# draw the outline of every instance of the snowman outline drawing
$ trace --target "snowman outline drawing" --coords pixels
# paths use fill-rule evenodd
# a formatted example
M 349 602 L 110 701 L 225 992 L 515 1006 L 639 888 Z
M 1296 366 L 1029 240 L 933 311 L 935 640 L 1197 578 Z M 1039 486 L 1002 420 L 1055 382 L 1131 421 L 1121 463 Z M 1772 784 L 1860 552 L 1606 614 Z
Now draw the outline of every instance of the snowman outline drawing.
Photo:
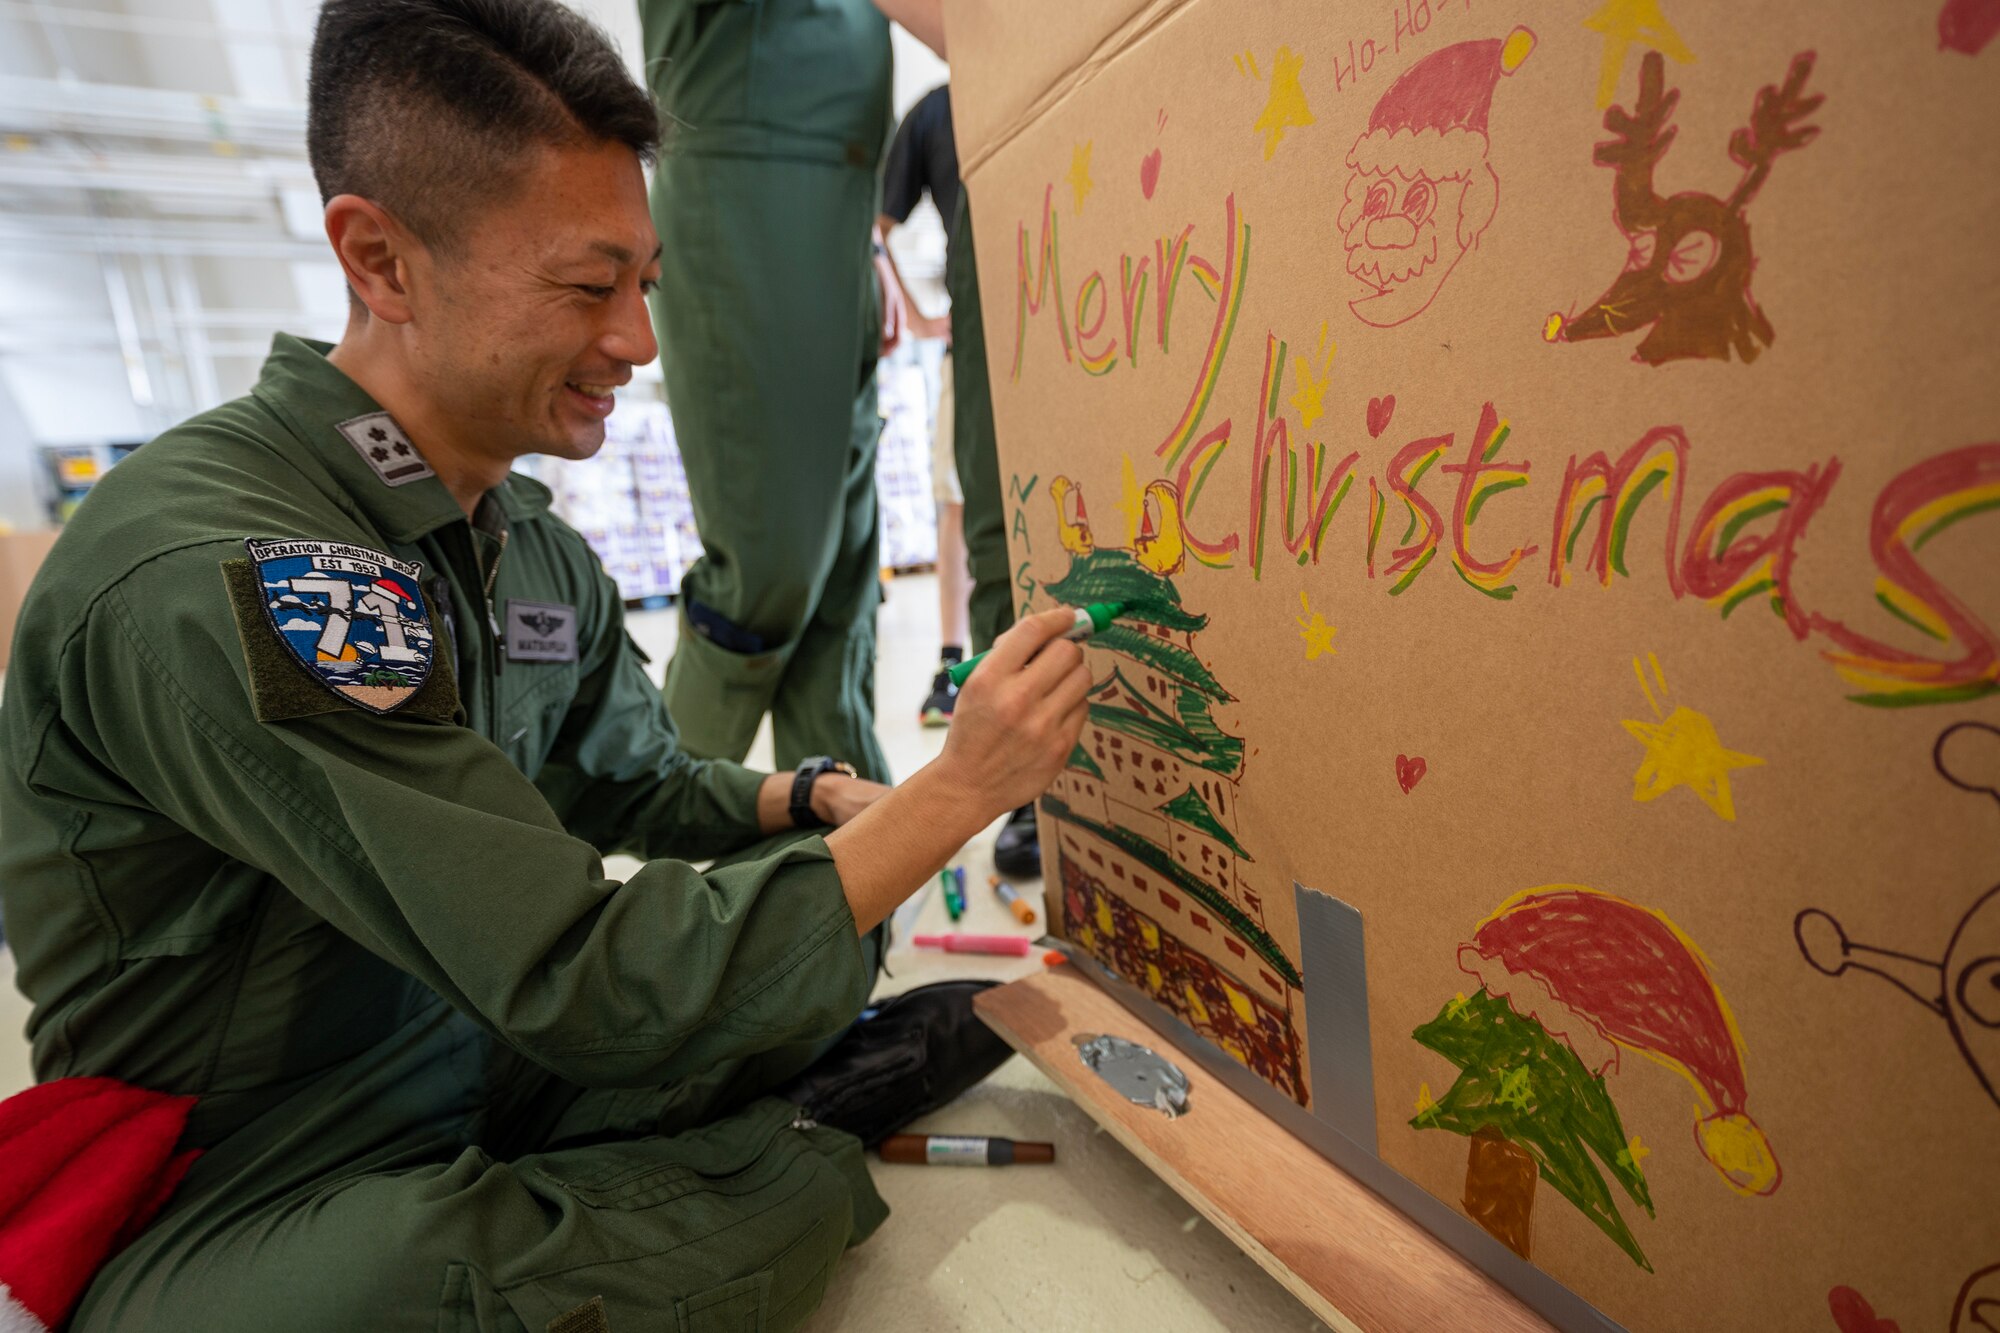
M 1834 915 L 1815 907 L 1800 911 L 1794 919 L 1794 938 L 1805 960 L 1819 972 L 1836 977 L 1850 971 L 1874 974 L 1919 1002 L 1945 1021 L 1964 1061 L 1996 1106 L 2000 1108 L 2000 884 L 1976 898 L 1959 920 L 1939 959 L 1854 943 Z M 1965 791 L 1985 794 L 2000 802 L 2000 727 L 1968 720 L 1944 729 L 1933 746 L 1933 763 L 1944 780 Z M 1980 767 L 1971 748 L 1982 744 L 1989 748 L 1988 762 Z M 1957 751 L 1958 759 L 1947 758 L 1947 750 Z

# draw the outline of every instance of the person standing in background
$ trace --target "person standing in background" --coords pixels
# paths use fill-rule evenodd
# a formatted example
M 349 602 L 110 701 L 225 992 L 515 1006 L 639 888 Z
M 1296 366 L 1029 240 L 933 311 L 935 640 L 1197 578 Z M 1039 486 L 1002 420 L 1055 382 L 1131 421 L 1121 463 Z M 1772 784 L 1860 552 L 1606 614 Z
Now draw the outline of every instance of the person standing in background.
M 932 472 L 937 514 L 938 553 L 937 560 L 941 641 L 940 667 L 918 712 L 924 726 L 949 725 L 958 692 L 947 671 L 964 659 L 968 630 L 969 571 L 963 534 L 963 496 L 953 450 L 953 364 L 949 346 L 941 367 L 941 387 L 933 431 Z M 879 232 L 886 238 L 908 219 L 926 192 L 948 226 L 956 211 L 960 185 L 947 86 L 933 88 L 913 106 L 899 127 L 885 163 Z M 908 328 L 914 337 L 950 336 L 950 321 L 925 317 L 905 286 L 901 293 Z M 892 256 L 890 263 L 900 287 L 903 277 Z
M 947 227 L 946 283 L 950 301 L 949 403 L 940 402 L 937 457 L 948 440 L 954 466 L 955 532 L 947 533 L 942 483 L 940 487 L 940 593 L 945 665 L 948 669 L 959 628 L 970 629 L 971 650 L 982 653 L 1015 622 L 1000 475 L 968 192 L 962 188 L 948 89 L 940 86 L 919 102 L 900 127 L 885 173 L 881 232 L 909 217 L 921 189 L 928 189 Z M 1036 809 L 1031 801 L 1013 812 L 997 836 L 994 855 L 996 869 L 1010 877 L 1033 878 L 1041 871 Z M 959 557 L 947 547 L 947 536 L 958 537 L 972 581 L 969 597 L 947 570 L 957 571 Z M 943 689 L 946 707 L 950 705 L 949 681 L 942 669 L 923 708 L 928 715 Z M 937 41 L 924 40 L 943 56 L 942 33 Z M 899 13 L 897 17 L 916 32 L 919 26 Z
M 704 551 L 682 581 L 680 633 L 663 689 L 688 751 L 704 757 L 743 758 L 765 713 L 771 713 L 778 767 L 841 755 L 865 778 L 889 778 L 874 726 L 873 681 L 879 578 L 876 361 L 900 336 L 900 305 L 875 233 L 878 159 L 892 123 L 889 21 L 869 0 L 641 0 L 639 8 L 652 93 L 671 124 L 652 187 L 653 216 L 668 244 L 652 306 L 667 390 Z

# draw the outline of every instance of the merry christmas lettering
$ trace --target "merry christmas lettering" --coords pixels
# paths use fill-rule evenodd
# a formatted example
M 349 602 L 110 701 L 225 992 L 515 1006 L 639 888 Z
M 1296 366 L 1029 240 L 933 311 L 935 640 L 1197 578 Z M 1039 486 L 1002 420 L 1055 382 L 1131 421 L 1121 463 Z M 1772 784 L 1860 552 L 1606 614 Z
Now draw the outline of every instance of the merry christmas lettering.
M 1817 637 L 1857 702 L 1885 706 L 1961 701 L 2000 691 L 2000 637 L 1917 556 L 1930 539 L 1962 519 L 2000 507 L 2000 440 L 1942 451 L 1900 472 L 1875 498 L 1868 537 L 1880 607 L 1933 644 L 1920 652 L 1889 644 L 1802 604 L 1793 578 L 1802 540 L 1843 473 L 1835 454 L 1788 469 L 1734 472 L 1701 493 L 1691 473 L 1695 444 L 1679 425 L 1657 425 L 1610 449 L 1570 454 L 1558 471 L 1531 463 L 1495 401 L 1481 403 L 1472 431 L 1421 436 L 1397 445 L 1378 475 L 1362 478 L 1368 501 L 1358 543 L 1367 575 L 1399 597 L 1422 577 L 1442 549 L 1457 578 L 1480 594 L 1505 601 L 1520 592 L 1520 572 L 1538 555 L 1549 586 L 1566 588 L 1579 568 L 1605 586 L 1629 574 L 1627 539 L 1645 502 L 1665 517 L 1661 564 L 1673 598 L 1700 597 L 1724 617 L 1762 597 L 1798 641 Z M 1153 447 L 1163 479 L 1140 494 L 1129 476 L 1121 505 L 1135 527 L 1143 510 L 1159 509 L 1157 540 L 1183 543 L 1187 554 L 1216 569 L 1247 563 L 1257 579 L 1278 543 L 1298 566 L 1320 563 L 1334 521 L 1361 476 L 1362 450 L 1304 439 L 1319 417 L 1325 377 L 1298 366 L 1301 393 L 1280 401 L 1289 345 L 1267 330 L 1257 400 L 1225 414 L 1215 390 L 1232 348 L 1249 269 L 1251 232 L 1231 193 L 1223 202 L 1219 253 L 1195 251 L 1195 224 L 1118 257 L 1111 282 L 1096 268 L 1072 289 L 1064 284 L 1059 223 L 1050 186 L 1044 193 L 1036 238 L 1024 220 L 1017 230 L 1016 332 L 1011 375 L 1021 379 L 1031 321 L 1053 325 L 1063 361 L 1101 378 L 1122 361 L 1135 370 L 1148 340 L 1168 354 L 1176 306 L 1189 307 L 1182 285 L 1189 276 L 1213 302 L 1205 345 L 1174 418 Z M 1239 418 L 1252 426 L 1239 458 L 1240 520 L 1231 524 L 1208 485 L 1236 439 Z M 1396 411 L 1394 394 L 1369 400 L 1363 422 L 1370 443 L 1389 430 Z M 1066 535 L 1089 531 L 1083 488 L 1075 487 L 1061 501 Z M 1492 502 L 1541 478 L 1552 503 L 1537 520 L 1520 495 L 1504 507 Z M 1391 522 L 1400 520 L 1401 536 L 1384 540 Z

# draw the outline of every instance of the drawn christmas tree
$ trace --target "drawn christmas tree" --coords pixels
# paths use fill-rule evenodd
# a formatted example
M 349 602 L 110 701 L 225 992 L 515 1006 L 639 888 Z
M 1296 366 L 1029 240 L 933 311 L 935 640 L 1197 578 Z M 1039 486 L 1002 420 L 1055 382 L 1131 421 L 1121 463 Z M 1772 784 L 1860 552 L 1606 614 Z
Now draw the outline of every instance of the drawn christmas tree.
M 1462 1071 L 1442 1099 L 1421 1094 L 1413 1128 L 1446 1130 L 1470 1138 L 1463 1206 L 1470 1217 L 1524 1258 L 1529 1257 L 1536 1181 L 1543 1180 L 1581 1211 L 1641 1267 L 1652 1271 L 1599 1168 L 1607 1169 L 1626 1195 L 1652 1216 L 1653 1206 L 1641 1161 L 1649 1152 L 1636 1137 L 1628 1139 L 1605 1080 L 1628 1048 L 1680 1072 L 1696 1089 L 1703 1109 L 1693 1129 L 1699 1149 L 1734 1191 L 1767 1196 L 1780 1184 L 1780 1170 L 1765 1135 L 1747 1113 L 1741 1037 L 1698 947 L 1662 914 L 1581 886 L 1550 886 L 1517 896 L 1484 922 L 1459 952 L 1459 967 L 1483 983 L 1470 997 L 1459 995 L 1412 1036 L 1448 1059 Z
M 1301 1000 L 1299 970 L 1265 928 L 1262 898 L 1253 884 L 1255 858 L 1233 831 L 1246 743 L 1217 724 L 1214 710 L 1235 700 L 1193 650 L 1209 618 L 1186 610 L 1171 577 L 1182 566 L 1177 497 L 1166 483 L 1154 483 L 1131 549 L 1098 548 L 1080 500 L 1066 477 L 1052 483 L 1070 567 L 1045 589 L 1066 605 L 1123 602 L 1125 616 L 1089 641 L 1094 680 L 1085 735 L 1042 807 L 1055 826 L 1064 918 L 1069 936 L 1250 1069 L 1303 1104 L 1307 1097 L 1294 1013 Z

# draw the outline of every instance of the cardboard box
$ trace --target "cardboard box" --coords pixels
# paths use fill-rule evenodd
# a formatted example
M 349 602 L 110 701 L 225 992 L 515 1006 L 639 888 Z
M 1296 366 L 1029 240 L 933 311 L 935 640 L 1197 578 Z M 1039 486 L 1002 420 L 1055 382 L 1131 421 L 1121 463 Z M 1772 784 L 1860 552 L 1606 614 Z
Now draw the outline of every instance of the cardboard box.
M 1711 0 L 1562 0 L 1504 5 L 1408 0 L 955 0 L 947 16 L 960 161 L 971 197 L 1019 606 L 1122 598 L 1143 609 L 1088 649 L 1099 683 L 1084 741 L 1044 807 L 1051 924 L 1260 1077 L 1508 1248 L 1487 1266 L 1522 1292 L 1547 1275 L 1629 1329 L 1969 1329 L 2000 1292 L 2000 890 L 2000 400 L 1991 317 L 2000 304 L 2000 58 L 1990 4 L 1762 8 Z
M 0 533 L 0 672 L 5 669 L 10 657 L 14 631 L 21 607 L 35 574 L 60 533 L 57 529 Z

